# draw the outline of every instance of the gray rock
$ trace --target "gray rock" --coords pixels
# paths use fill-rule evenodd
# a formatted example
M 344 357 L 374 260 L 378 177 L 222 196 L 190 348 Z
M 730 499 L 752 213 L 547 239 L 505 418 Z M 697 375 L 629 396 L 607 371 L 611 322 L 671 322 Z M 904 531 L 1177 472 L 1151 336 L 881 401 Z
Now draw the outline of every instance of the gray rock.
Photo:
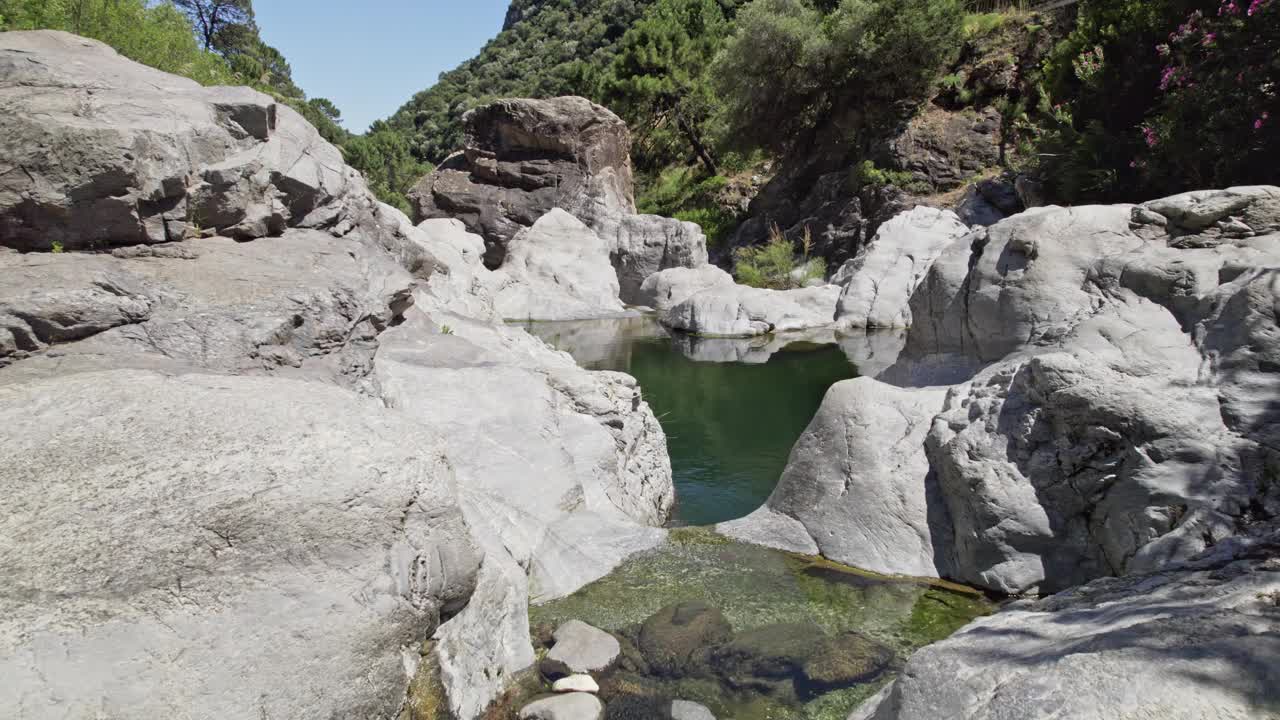
M 737 285 L 717 285 L 692 295 L 660 315 L 663 324 L 672 328 L 710 337 L 747 337 L 783 332 L 807 330 L 832 326 L 841 288 L 830 285 L 821 287 L 784 290 L 761 289 Z
M 577 620 L 570 620 L 555 630 L 553 637 L 555 642 L 541 665 L 544 675 L 550 678 L 557 678 L 574 674 L 583 674 L 601 672 L 607 669 L 617 660 L 621 650 L 618 640 L 608 633 Z
M 734 284 L 732 275 L 713 265 L 706 264 L 693 268 L 671 268 L 650 275 L 642 284 L 636 304 L 652 307 L 660 313 L 665 312 L 704 290 L 711 288 L 729 287 Z
M 486 244 L 486 265 L 493 270 L 504 264 L 507 243 L 523 228 L 529 227 L 554 208 L 560 208 L 592 225 L 597 218 L 634 214 L 633 185 L 629 153 L 631 141 L 625 122 L 609 111 L 580 97 L 563 97 L 546 100 L 518 99 L 502 100 L 471 110 L 464 117 L 466 146 L 418 184 L 410 193 L 416 223 L 429 218 L 452 217 L 463 221 L 469 230 L 484 237 Z
M 866 377 L 837 383 L 829 390 L 815 418 L 798 441 L 779 483 L 763 508 L 745 518 L 718 525 L 719 532 L 749 542 L 800 552 L 817 552 L 834 560 L 881 573 L 937 577 L 940 570 L 934 556 L 934 544 L 949 545 L 950 534 L 923 446 L 933 417 L 942 407 L 945 389 L 899 389 Z
M 0 474 L 7 510 L 0 542 L 0 563 L 11 590 L 0 599 L 0 705 L 29 718 L 76 716 L 167 717 L 198 712 L 226 717 L 395 716 L 407 688 L 406 663 L 417 662 L 417 649 L 446 613 L 458 611 L 471 595 L 480 559 L 452 492 L 453 479 L 439 440 L 415 421 L 387 412 L 381 403 L 328 384 L 274 378 L 116 370 L 80 373 L 0 386 Z
M 672 702 L 670 713 L 673 720 L 716 720 L 714 714 L 705 706 L 695 702 L 677 699 Z
M 290 227 L 338 227 L 351 213 L 350 202 L 367 203 L 362 179 L 342 162 L 342 156 L 293 110 L 247 88 L 208 87 L 128 61 L 100 42 L 54 31 L 6 33 L 0 47 L 0 156 L 26 172 L 6 174 L 0 184 L 0 245 L 29 250 L 92 248 L 175 241 L 209 232 L 245 239 L 275 235 Z
M 594 218 L 590 224 L 610 248 L 610 254 L 620 285 L 620 297 L 625 303 L 651 306 L 648 293 L 642 289 L 647 279 L 656 273 L 673 268 L 699 268 L 707 266 L 708 258 L 705 237 L 700 227 L 694 223 L 665 218 L 652 215 L 608 215 Z
M 594 695 L 580 692 L 564 694 L 536 701 L 525 706 L 520 711 L 518 717 L 522 720 L 600 720 L 604 714 L 605 707 Z
M 520 231 L 508 243 L 504 266 L 494 274 L 495 307 L 501 316 L 508 319 L 549 320 L 575 320 L 621 313 L 625 309 L 618 297 L 619 285 L 604 242 L 589 228 L 567 212 L 554 208 L 529 228 Z
M 972 720 L 1042 716 L 1049 708 L 1060 717 L 1161 717 L 1174 718 L 1235 717 L 1261 720 L 1274 716 L 1278 700 L 1275 688 L 1280 680 L 1280 636 L 1275 631 L 1280 584 L 1273 542 L 1248 551 L 1238 560 L 1203 562 L 1190 568 L 1122 579 L 1101 580 L 1037 602 L 1022 602 L 974 623 L 947 639 L 916 652 L 897 681 L 852 714 L 850 720 L 924 720 L 943 716 Z
M 552 688 L 553 692 L 561 693 L 576 692 L 598 693 L 600 689 L 595 680 L 589 675 L 571 675 L 555 681 Z
M 913 324 L 908 302 L 932 264 L 946 249 L 968 233 L 968 228 L 951 212 L 920 206 L 881 225 L 874 239 L 841 271 L 847 278 L 836 309 L 836 320 L 842 327 L 862 329 L 881 328 L 906 328 Z

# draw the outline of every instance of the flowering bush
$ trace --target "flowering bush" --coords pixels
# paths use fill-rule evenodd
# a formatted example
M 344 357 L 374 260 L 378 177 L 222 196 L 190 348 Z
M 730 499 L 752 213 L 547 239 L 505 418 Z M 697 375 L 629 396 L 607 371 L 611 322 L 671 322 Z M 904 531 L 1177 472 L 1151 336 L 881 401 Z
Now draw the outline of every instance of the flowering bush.
M 1037 110 L 1033 152 L 1041 158 L 1040 169 L 1057 200 L 1068 202 L 1138 200 L 1194 188 L 1277 181 L 1280 176 L 1280 97 L 1280 0 L 1081 0 L 1076 28 L 1058 47 L 1044 67 L 1045 101 Z
M 1215 11 L 1194 10 L 1169 34 L 1167 42 L 1156 46 L 1153 52 L 1164 62 L 1158 86 L 1160 94 L 1147 122 L 1139 128 L 1146 149 L 1134 159 L 1146 185 L 1214 186 L 1277 181 L 1277 160 L 1280 156 L 1280 135 L 1272 118 L 1280 114 L 1280 0 L 1222 0 Z

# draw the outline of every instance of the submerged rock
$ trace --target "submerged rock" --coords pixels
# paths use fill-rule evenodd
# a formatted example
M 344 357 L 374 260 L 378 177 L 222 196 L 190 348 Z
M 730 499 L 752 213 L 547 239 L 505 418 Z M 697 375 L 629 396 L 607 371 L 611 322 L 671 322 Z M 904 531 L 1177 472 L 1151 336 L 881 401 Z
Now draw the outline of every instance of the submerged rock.
M 732 687 L 787 697 L 796 694 L 795 681 L 801 678 L 801 668 L 825 644 L 826 634 L 820 627 L 811 623 L 784 623 L 763 626 L 740 633 L 729 642 L 715 648 L 710 655 L 710 663 L 716 674 Z
M 639 647 L 651 669 L 657 675 L 680 677 L 699 674 L 705 666 L 705 654 L 710 647 L 728 641 L 732 635 L 732 629 L 721 611 L 697 600 L 667 606 L 644 622 L 639 635 Z
M 676 700 L 671 703 L 670 713 L 672 720 L 716 720 L 715 715 L 705 706 L 698 703 L 684 700 Z
M 848 632 L 822 641 L 815 652 L 805 661 L 801 669 L 803 693 L 811 696 L 871 681 L 881 674 L 894 659 L 894 653 L 888 648 L 857 632 Z
M 575 692 L 538 700 L 523 707 L 518 714 L 519 720 L 600 720 L 604 715 L 605 706 L 591 693 Z

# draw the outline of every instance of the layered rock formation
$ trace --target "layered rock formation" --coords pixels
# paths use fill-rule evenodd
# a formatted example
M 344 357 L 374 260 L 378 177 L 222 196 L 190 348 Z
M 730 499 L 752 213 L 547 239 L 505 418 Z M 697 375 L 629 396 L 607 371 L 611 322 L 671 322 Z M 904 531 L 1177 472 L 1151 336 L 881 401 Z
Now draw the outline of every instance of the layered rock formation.
M 636 213 L 630 156 L 631 138 L 625 123 L 611 112 L 580 97 L 563 97 L 548 100 L 506 99 L 470 111 L 465 117 L 465 148 L 445 161 L 410 192 L 416 221 L 432 218 L 457 218 L 486 241 L 485 264 L 493 270 L 504 266 L 510 241 L 553 209 L 562 209 L 594 230 L 615 267 L 622 301 L 635 304 L 641 284 L 653 273 L 671 267 L 694 267 L 707 263 L 706 239 L 696 224 Z
M 602 575 L 629 553 L 657 544 L 673 495 L 664 436 L 630 376 L 587 372 L 524 332 L 501 325 L 480 239 L 449 219 L 412 225 L 403 214 L 374 200 L 360 179 L 299 115 L 245 89 L 203 88 L 126 61 L 102 44 L 57 32 L 0 35 L 0 141 L 22 169 L 0 176 L 0 457 L 0 484 L 14 509 L 0 520 L 0 561 L 8 587 L 0 596 L 0 705 L 23 717 L 216 715 L 230 717 L 395 717 L 419 665 L 443 687 L 448 708 L 459 718 L 474 718 L 534 656 L 527 627 L 528 598 L 561 596 Z

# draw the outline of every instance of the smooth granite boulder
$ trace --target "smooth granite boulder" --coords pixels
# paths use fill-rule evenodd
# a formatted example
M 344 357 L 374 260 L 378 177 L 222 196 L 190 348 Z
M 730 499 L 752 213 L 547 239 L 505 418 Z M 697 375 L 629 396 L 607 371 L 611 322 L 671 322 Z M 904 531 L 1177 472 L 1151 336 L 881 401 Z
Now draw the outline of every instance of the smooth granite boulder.
M 438 437 L 406 417 L 387 413 L 381 403 L 326 383 L 258 377 L 104 369 L 0 386 L 0 478 L 8 508 L 0 522 L 0 565 L 8 582 L 0 601 L 0 704 L 20 717 L 173 717 L 195 713 L 229 717 L 394 716 L 405 698 L 407 664 L 444 615 L 458 611 L 473 593 L 481 560 L 453 493 L 454 478 Z
M 835 285 L 786 290 L 762 289 L 738 285 L 717 284 L 696 293 L 670 308 L 659 317 L 665 326 L 699 335 L 714 337 L 744 337 L 831 327 L 841 289 Z
M 535 320 L 573 320 L 620 314 L 624 309 L 619 297 L 619 285 L 603 241 L 589 228 L 569 213 L 554 208 L 530 227 L 519 232 L 509 241 L 505 262 L 494 278 L 495 305 L 499 314 L 506 319 Z
M 953 212 L 920 206 L 910 211 L 899 215 L 881 225 L 872 241 L 839 271 L 847 277 L 836 310 L 836 321 L 844 328 L 868 329 L 879 328 L 906 328 L 913 324 L 908 302 L 934 261 L 952 244 L 960 241 L 970 231 Z
M 571 620 L 558 627 L 553 634 L 554 644 L 540 665 L 544 676 L 553 679 L 576 674 L 598 673 L 608 669 L 618 658 L 621 652 L 621 646 L 616 638 L 604 631 L 577 620 Z
M 605 706 L 592 693 L 574 692 L 555 696 L 536 701 L 520 709 L 518 716 L 521 720 L 600 720 L 604 715 Z
M 763 507 L 747 517 L 717 525 L 719 532 L 742 540 L 796 552 L 820 554 L 836 561 L 881 573 L 937 577 L 941 571 L 934 556 L 935 543 L 949 543 L 945 518 L 939 517 L 939 492 L 925 453 L 924 442 L 934 417 L 941 409 L 947 391 L 940 389 L 901 389 L 864 377 L 837 383 L 828 392 L 812 422 L 797 443 L 779 483 Z

